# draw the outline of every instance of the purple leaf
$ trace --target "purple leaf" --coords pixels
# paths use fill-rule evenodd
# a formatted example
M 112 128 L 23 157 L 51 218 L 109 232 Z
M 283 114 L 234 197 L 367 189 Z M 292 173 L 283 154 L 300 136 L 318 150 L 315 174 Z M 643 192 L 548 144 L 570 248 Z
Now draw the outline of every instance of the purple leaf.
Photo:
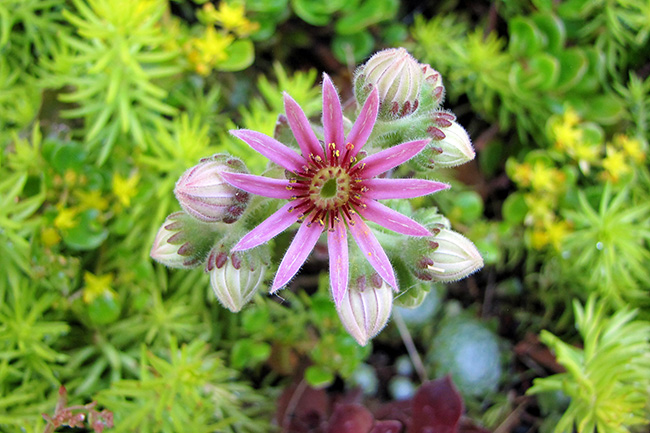
M 411 425 L 408 433 L 456 433 L 459 429 L 459 421 L 464 408 L 462 399 L 452 382 L 450 376 L 425 383 L 420 388 L 413 399 L 413 413 Z

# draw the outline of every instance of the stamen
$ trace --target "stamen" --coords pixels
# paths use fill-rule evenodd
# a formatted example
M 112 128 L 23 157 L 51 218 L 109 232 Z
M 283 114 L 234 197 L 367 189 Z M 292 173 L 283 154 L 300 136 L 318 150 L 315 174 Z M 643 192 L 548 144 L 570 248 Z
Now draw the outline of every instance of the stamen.
M 346 218 L 350 224 L 351 225 L 355 225 L 355 222 L 350 215 L 348 207 L 340 207 L 341 211 L 345 214 Z
M 437 267 L 433 266 L 428 266 L 428 269 L 436 272 L 443 273 L 446 271 L 442 268 Z

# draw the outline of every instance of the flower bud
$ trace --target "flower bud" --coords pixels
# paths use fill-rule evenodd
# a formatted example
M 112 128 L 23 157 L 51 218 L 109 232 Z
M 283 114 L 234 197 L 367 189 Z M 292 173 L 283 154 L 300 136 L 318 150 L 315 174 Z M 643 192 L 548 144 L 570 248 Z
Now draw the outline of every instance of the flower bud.
M 416 162 L 424 168 L 431 169 L 439 167 L 452 167 L 463 164 L 475 158 L 475 153 L 469 136 L 462 126 L 455 122 L 455 117 L 452 113 L 439 111 L 433 114 L 426 130 L 427 133 L 432 139 L 431 143 L 416 157 Z
M 464 278 L 483 267 L 483 260 L 479 252 L 472 242 L 461 234 L 446 228 L 433 228 L 434 235 L 415 242 L 426 242 L 425 248 L 419 250 L 424 252 L 417 259 L 415 275 L 422 280 L 431 281 L 451 282 Z
M 248 172 L 244 163 L 238 159 L 225 154 L 218 154 L 208 158 L 202 159 L 199 164 L 187 170 L 180 178 L 176 184 L 174 192 L 181 206 L 188 214 L 201 221 L 208 222 L 216 222 L 233 223 L 241 216 L 247 205 L 249 198 L 249 194 L 232 186 L 224 181 L 220 173 L 224 171 L 242 173 Z
M 160 228 L 154 240 L 150 253 L 151 258 L 169 267 L 188 269 L 198 266 L 205 258 L 214 240 L 215 229 L 210 225 L 196 220 L 183 212 L 177 212 L 168 216 Z
M 360 345 L 365 346 L 371 338 L 378 334 L 387 323 L 391 313 L 393 298 L 392 288 L 377 274 L 375 273 L 367 280 L 365 275 L 353 277 L 347 291 L 337 309 L 341 321 L 348 332 Z
M 392 48 L 378 52 L 369 59 L 367 63 L 357 69 L 354 80 L 355 95 L 359 104 L 363 103 L 372 89 L 377 88 L 379 92 L 380 103 L 379 118 L 386 120 L 407 116 L 417 110 L 419 103 L 419 96 L 424 77 L 421 65 L 403 48 Z
M 211 251 L 206 263 L 205 270 L 210 276 L 211 286 L 219 302 L 233 313 L 238 312 L 250 301 L 261 285 L 264 279 L 266 270 L 269 265 L 265 252 L 264 246 L 257 249 L 227 253 L 227 249 L 222 246 L 216 246 Z

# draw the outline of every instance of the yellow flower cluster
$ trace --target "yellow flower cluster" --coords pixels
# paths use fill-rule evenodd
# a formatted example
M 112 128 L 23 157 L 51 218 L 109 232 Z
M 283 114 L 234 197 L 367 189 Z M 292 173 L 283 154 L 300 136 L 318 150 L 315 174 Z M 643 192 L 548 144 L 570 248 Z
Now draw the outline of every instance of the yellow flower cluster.
M 594 125 L 582 122 L 574 108 L 568 107 L 562 116 L 557 116 L 551 119 L 550 123 L 552 136 L 554 140 L 555 149 L 568 156 L 577 163 L 583 174 L 588 175 L 592 166 L 598 167 L 603 170 L 600 174 L 601 179 L 616 183 L 624 176 L 633 172 L 635 167 L 645 162 L 645 152 L 641 141 L 619 133 L 609 142 L 604 142 L 601 131 Z M 599 134 L 587 134 L 588 128 L 599 130 Z
M 245 15 L 245 10 L 243 4 L 230 4 L 225 1 L 221 1 L 217 11 L 212 3 L 206 3 L 203 8 L 203 17 L 206 24 L 219 25 L 224 29 L 235 34 L 239 37 L 246 37 L 258 30 L 260 26 L 258 23 L 249 21 Z
M 596 125 L 583 121 L 575 110 L 569 106 L 562 115 L 551 118 L 549 122 L 549 130 L 554 149 L 547 152 L 540 152 L 523 163 L 514 163 L 509 170 L 510 177 L 523 192 L 527 210 L 524 224 L 528 227 L 527 236 L 530 247 L 541 250 L 550 246 L 559 251 L 563 240 L 572 230 L 571 225 L 560 217 L 558 208 L 565 195 L 567 186 L 567 173 L 573 173 L 571 166 L 576 164 L 582 174 L 596 181 L 617 182 L 634 172 L 636 168 L 645 163 L 646 155 L 644 145 L 641 141 L 622 134 L 615 135 L 610 141 L 605 140 L 603 131 Z M 592 167 L 599 171 L 595 176 L 591 176 Z M 559 169 L 558 165 L 566 166 L 566 172 Z
M 228 49 L 237 38 L 244 38 L 259 29 L 259 24 L 248 20 L 245 15 L 244 6 L 231 4 L 225 1 L 221 1 L 217 10 L 212 3 L 205 3 L 198 19 L 206 26 L 201 36 L 189 39 L 183 46 L 188 60 L 196 72 L 204 76 L 209 74 L 213 68 L 228 59 Z
M 528 210 L 524 223 L 529 229 L 528 238 L 531 246 L 536 249 L 541 250 L 550 245 L 557 250 L 561 249 L 561 244 L 566 235 L 570 233 L 570 225 L 558 216 L 556 211 L 560 199 L 565 192 L 566 180 L 566 173 L 552 166 L 548 160 L 539 159 L 533 162 L 516 163 L 510 176 L 520 188 L 526 190 L 524 197 Z
M 112 189 L 113 193 L 118 200 L 121 206 L 126 207 L 131 207 L 131 200 L 137 193 L 137 188 L 140 178 L 139 174 L 135 173 L 132 174 L 127 178 L 122 177 L 119 173 L 115 173 L 112 182 Z
M 84 279 L 85 285 L 83 289 L 83 301 L 88 304 L 92 302 L 95 299 L 101 296 L 109 296 L 114 297 L 115 293 L 112 288 L 113 280 L 113 274 L 95 275 L 90 272 L 86 271 L 84 275 Z
M 622 134 L 617 134 L 606 146 L 606 156 L 602 162 L 603 172 L 601 175 L 604 180 L 616 183 L 624 176 L 634 171 L 635 166 L 640 165 L 645 162 L 645 152 L 642 144 L 640 140 L 631 138 Z
M 596 164 L 600 158 L 602 153 L 602 146 L 598 143 L 586 139 L 584 130 L 581 124 L 581 120 L 576 112 L 573 108 L 569 107 L 562 116 L 552 119 L 551 124 L 551 129 L 555 142 L 555 149 L 566 154 L 576 162 L 583 173 L 588 174 L 592 165 Z
M 55 179 L 55 185 L 60 187 L 64 190 L 60 193 L 61 199 L 56 207 L 56 215 L 53 220 L 53 227 L 48 227 L 41 231 L 41 239 L 48 248 L 58 244 L 61 240 L 61 234 L 78 226 L 80 222 L 80 216 L 83 212 L 93 209 L 103 214 L 111 208 L 111 200 L 105 197 L 103 191 L 99 189 L 81 189 L 88 183 L 85 177 L 69 169 L 64 175 Z M 113 204 L 112 213 L 118 213 L 124 208 L 131 207 L 131 201 L 138 191 L 137 186 L 141 177 L 136 173 L 132 174 L 127 178 L 123 177 L 118 173 L 114 173 L 112 181 Z M 106 215 L 101 218 L 107 219 Z

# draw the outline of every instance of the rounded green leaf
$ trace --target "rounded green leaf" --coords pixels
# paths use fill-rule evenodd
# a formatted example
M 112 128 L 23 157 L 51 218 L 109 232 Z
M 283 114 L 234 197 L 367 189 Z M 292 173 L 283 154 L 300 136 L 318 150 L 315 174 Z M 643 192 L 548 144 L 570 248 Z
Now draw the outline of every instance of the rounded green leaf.
M 453 216 L 458 218 L 463 224 L 469 224 L 477 220 L 482 216 L 484 207 L 482 198 L 476 191 L 462 191 L 456 195 L 451 213 Z
M 107 292 L 97 297 L 91 301 L 87 308 L 87 312 L 90 319 L 95 325 L 105 325 L 113 322 L 119 318 L 121 310 L 121 305 L 112 293 Z
M 528 208 L 523 194 L 519 192 L 515 192 L 507 197 L 502 206 L 502 216 L 505 221 L 513 225 L 518 225 L 522 224 L 528 212 Z
M 531 83 L 537 90 L 544 91 L 554 88 L 558 78 L 560 70 L 559 61 L 552 55 L 545 53 L 538 53 L 531 58 L 528 64 L 533 78 Z
M 223 61 L 216 65 L 215 69 L 223 71 L 239 71 L 247 68 L 253 63 L 255 55 L 254 50 L 254 46 L 251 40 L 245 39 L 238 39 L 231 44 L 226 50 L 227 56 L 227 60 Z
M 331 384 L 334 380 L 334 376 L 333 372 L 326 368 L 321 366 L 314 365 L 307 368 L 305 372 L 305 378 L 307 382 L 311 387 L 316 388 L 323 388 Z
M 253 335 L 261 332 L 270 324 L 270 315 L 268 309 L 262 306 L 256 306 L 256 308 L 250 308 L 241 313 L 242 315 L 242 327 L 247 333 Z
M 480 252 L 486 265 L 492 265 L 496 264 L 500 262 L 502 257 L 502 250 L 494 238 L 484 238 L 482 239 L 478 239 L 475 243 L 476 247 Z
M 585 118 L 593 121 L 599 124 L 606 125 L 615 125 L 625 114 L 625 106 L 623 101 L 619 98 L 611 94 L 605 94 L 601 95 L 596 95 L 583 99 L 583 110 L 581 110 L 584 114 Z
M 78 217 L 78 225 L 66 231 L 63 235 L 63 240 L 68 247 L 78 250 L 89 250 L 94 249 L 101 245 L 108 236 L 108 231 L 104 228 L 99 220 L 99 212 L 94 209 L 90 209 L 81 213 Z
M 84 165 L 86 157 L 86 152 L 78 146 L 66 144 L 61 144 L 53 151 L 51 164 L 56 171 L 60 173 L 64 173 L 68 170 L 79 171 Z
M 559 75 L 559 63 L 557 59 L 549 54 L 543 53 L 536 53 L 528 60 L 513 64 L 509 77 L 509 81 L 514 88 L 520 91 L 545 91 L 553 88 Z
M 560 91 L 565 91 L 573 87 L 580 81 L 587 71 L 589 66 L 587 57 L 582 50 L 575 48 L 569 48 L 557 54 L 556 57 L 558 59 L 560 67 L 559 73 L 556 84 L 556 89 Z
M 374 47 L 374 40 L 371 34 L 367 31 L 363 31 L 358 33 L 347 35 L 342 35 L 338 34 L 333 38 L 332 45 L 332 49 L 336 58 L 342 63 L 347 64 L 351 62 L 358 63 L 368 56 Z
M 532 16 L 532 20 L 535 26 L 544 34 L 546 41 L 545 51 L 556 54 L 560 52 L 564 46 L 566 34 L 566 32 L 563 21 L 558 17 L 549 13 L 539 13 Z
M 394 0 L 364 0 L 360 7 L 354 9 L 351 14 L 345 16 L 338 20 L 335 25 L 335 32 L 342 35 L 348 35 L 357 33 L 379 22 L 393 18 L 397 11 L 400 2 Z
M 586 48 L 582 50 L 587 58 L 587 64 L 588 66 L 586 71 L 581 78 L 572 89 L 572 92 L 579 93 L 593 93 L 599 90 L 600 86 L 599 76 L 604 73 L 605 63 L 604 55 L 595 49 L 593 48 Z
M 381 34 L 381 38 L 387 45 L 392 46 L 396 46 L 400 45 L 408 38 L 409 34 L 407 26 L 401 23 L 391 23 L 386 27 L 382 29 Z
M 436 377 L 440 377 L 446 374 L 451 374 L 454 383 L 462 394 L 466 396 L 483 396 L 497 389 L 502 373 L 500 354 L 497 337 L 480 322 L 462 317 L 456 317 L 444 324 L 430 346 L 430 351 L 427 357 Z
M 288 0 L 246 0 L 246 7 L 247 11 L 270 14 L 278 14 L 287 8 L 288 4 Z
M 267 360 L 271 352 L 271 348 L 269 344 L 263 342 L 259 342 L 249 339 L 239 339 L 233 346 L 231 352 L 231 364 L 233 368 L 240 369 L 253 367 Z
M 345 2 L 341 0 L 332 0 L 328 1 L 316 0 L 292 0 L 292 6 L 294 11 L 301 19 L 310 24 L 316 26 L 324 26 L 328 24 L 332 18 L 332 14 L 336 12 L 344 6 Z
M 515 17 L 509 21 L 509 31 L 510 39 L 508 48 L 511 54 L 516 57 L 528 57 L 540 51 L 546 42 L 544 35 L 541 33 L 530 19 L 525 17 Z

